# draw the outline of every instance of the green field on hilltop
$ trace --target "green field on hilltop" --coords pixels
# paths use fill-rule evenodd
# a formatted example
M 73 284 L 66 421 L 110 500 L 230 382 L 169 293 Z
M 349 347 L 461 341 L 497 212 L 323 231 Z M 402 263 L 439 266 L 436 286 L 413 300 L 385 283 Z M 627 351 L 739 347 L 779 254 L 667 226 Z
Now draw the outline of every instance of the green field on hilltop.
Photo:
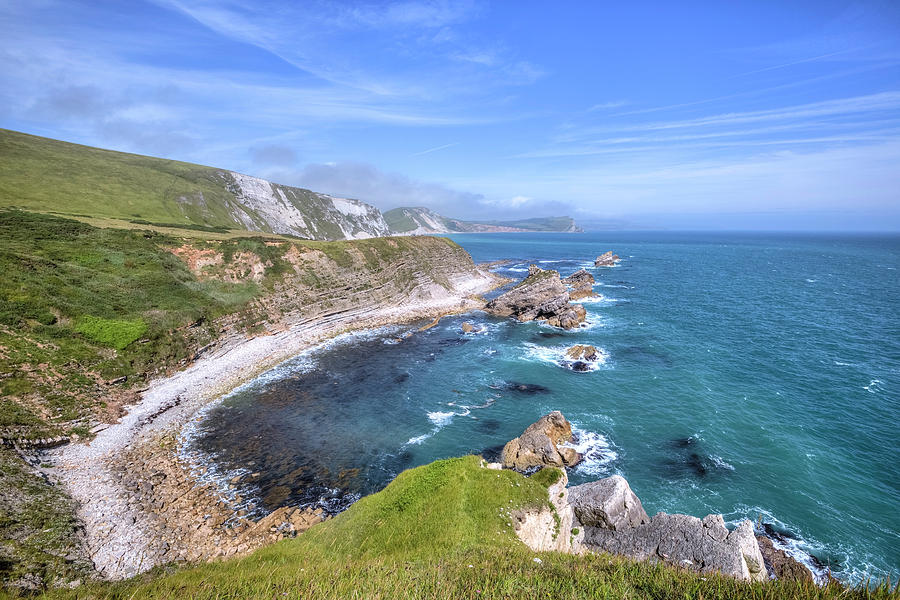
M 77 216 L 143 220 L 156 223 L 225 228 L 240 228 L 231 215 L 229 204 L 234 202 L 234 197 L 225 187 L 217 169 L 193 164 L 90 147 L 0 129 L 0 206 Z
M 299 536 L 259 550 L 247 558 L 172 570 L 165 568 L 116 584 L 89 584 L 73 591 L 61 590 L 48 593 L 45 598 L 80 599 L 182 598 L 203 599 L 410 599 L 555 598 L 578 599 L 670 599 L 854 599 L 891 597 L 887 587 L 869 592 L 832 585 L 825 588 L 786 582 L 748 584 L 721 576 L 701 576 L 656 564 L 640 563 L 606 555 L 575 556 L 552 552 L 534 553 L 517 540 L 512 525 L 516 509 L 547 506 L 547 487 L 556 469 L 546 469 L 530 479 L 512 471 L 484 469 L 480 457 L 470 456 L 439 461 L 401 473 L 385 490 L 362 499 L 345 512 Z

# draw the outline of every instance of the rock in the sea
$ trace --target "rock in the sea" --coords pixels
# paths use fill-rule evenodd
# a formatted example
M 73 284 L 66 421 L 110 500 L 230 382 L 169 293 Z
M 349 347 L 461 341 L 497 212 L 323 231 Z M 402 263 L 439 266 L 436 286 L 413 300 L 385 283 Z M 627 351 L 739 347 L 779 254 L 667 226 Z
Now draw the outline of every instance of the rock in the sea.
M 587 297 L 592 297 L 597 295 L 593 290 L 593 286 L 595 282 L 594 277 L 584 269 L 581 269 L 570 276 L 561 280 L 561 282 L 570 287 L 569 295 L 571 300 L 575 300 Z
M 621 260 L 619 256 L 612 253 L 612 251 L 608 251 L 597 257 L 595 261 L 595 266 L 607 266 L 605 267 L 615 266 L 615 264 Z
M 784 580 L 813 583 L 814 579 L 809 569 L 782 550 L 775 547 L 771 539 L 760 534 L 756 539 L 767 568 L 775 578 Z
M 609 478 L 574 488 L 570 492 L 576 516 L 585 527 L 584 544 L 588 549 L 623 555 L 640 560 L 660 560 L 668 564 L 702 573 L 719 572 L 746 581 L 766 581 L 767 574 L 763 558 L 750 521 L 746 520 L 730 533 L 721 515 L 709 515 L 702 519 L 688 515 L 659 513 L 649 520 L 639 501 L 622 478 Z M 589 522 L 581 521 L 582 516 Z
M 467 322 L 463 322 L 461 326 L 462 331 L 465 333 L 470 333 L 476 330 L 474 327 L 471 323 Z
M 650 519 L 638 498 L 631 489 L 627 481 L 621 476 L 615 475 L 608 478 L 586 483 L 569 489 L 570 502 L 573 506 L 576 516 L 583 525 L 604 528 L 616 531 L 620 531 L 648 523 Z
M 571 425 L 559 411 L 553 411 L 528 427 L 521 436 L 510 441 L 504 446 L 501 456 L 501 462 L 505 467 L 521 470 L 543 466 L 573 466 L 579 463 L 583 457 L 572 448 L 558 446 L 573 439 Z
M 599 354 L 595 346 L 589 345 L 575 345 L 566 350 L 566 356 L 569 360 L 578 361 L 595 361 L 599 358 Z
M 501 317 L 514 317 L 521 321 L 542 320 L 553 326 L 569 329 L 576 327 L 585 320 L 586 312 L 583 306 L 570 304 L 568 291 L 561 281 L 557 271 L 539 269 L 535 267 L 536 271 L 515 287 L 489 302 L 484 309 L 488 312 Z

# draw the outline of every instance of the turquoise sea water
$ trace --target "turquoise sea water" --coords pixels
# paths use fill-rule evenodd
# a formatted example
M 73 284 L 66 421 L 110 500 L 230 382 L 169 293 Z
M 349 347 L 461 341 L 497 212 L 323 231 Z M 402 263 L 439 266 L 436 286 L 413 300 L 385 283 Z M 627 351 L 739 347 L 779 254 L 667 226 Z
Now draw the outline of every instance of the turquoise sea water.
M 497 272 L 521 279 L 532 261 L 567 275 L 584 266 L 595 275 L 602 298 L 587 304 L 589 327 L 566 333 L 537 323 L 522 324 L 477 313 L 442 320 L 437 327 L 395 341 L 416 327 L 398 327 L 345 336 L 283 364 L 209 409 L 204 419 L 187 430 L 183 451 L 224 483 L 243 473 L 234 490 L 251 509 L 263 510 L 286 504 L 312 503 L 337 511 L 359 495 L 380 489 L 401 470 L 440 458 L 474 452 L 492 453 L 547 411 L 560 409 L 574 425 L 587 460 L 569 473 L 574 484 L 619 472 L 629 480 L 648 512 L 723 513 L 728 522 L 750 517 L 779 537 L 780 543 L 813 566 L 815 558 L 846 581 L 900 574 L 900 237 L 748 234 L 627 233 L 511 234 L 453 236 L 477 261 L 514 260 Z M 565 347 L 582 342 L 602 348 L 603 360 L 589 373 L 573 372 L 562 360 Z M 611 249 L 624 259 L 616 268 L 592 268 L 592 258 Z M 470 321 L 483 331 L 463 335 L 461 322 Z

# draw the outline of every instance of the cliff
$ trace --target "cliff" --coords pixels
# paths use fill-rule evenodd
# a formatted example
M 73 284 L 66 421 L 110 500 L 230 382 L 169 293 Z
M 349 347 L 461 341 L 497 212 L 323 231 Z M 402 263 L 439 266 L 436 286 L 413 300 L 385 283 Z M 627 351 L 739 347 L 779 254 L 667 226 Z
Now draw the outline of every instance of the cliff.
M 384 217 L 394 234 L 415 235 L 442 233 L 491 233 L 514 232 L 582 232 L 571 217 L 547 217 L 527 219 L 516 221 L 495 221 L 477 222 L 448 218 L 424 207 L 400 207 L 385 212 Z
M 335 197 L 226 170 L 205 166 L 84 146 L 0 129 L 0 208 L 16 208 L 81 217 L 112 219 L 127 223 L 222 232 L 233 230 L 280 234 L 315 240 L 358 239 L 389 235 L 390 231 L 381 214 L 375 207 L 356 200 Z

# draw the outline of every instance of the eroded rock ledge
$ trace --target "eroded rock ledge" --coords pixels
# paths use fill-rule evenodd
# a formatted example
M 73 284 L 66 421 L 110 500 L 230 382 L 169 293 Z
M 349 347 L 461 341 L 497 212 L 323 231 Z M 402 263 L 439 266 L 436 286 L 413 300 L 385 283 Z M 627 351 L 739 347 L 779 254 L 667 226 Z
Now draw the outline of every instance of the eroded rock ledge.
M 571 553 L 604 552 L 626 556 L 634 559 L 658 562 L 704 574 L 717 572 L 748 582 L 766 581 L 775 555 L 780 567 L 772 576 L 794 579 L 806 579 L 797 569 L 809 574 L 804 567 L 783 553 L 777 555 L 769 540 L 757 541 L 751 521 L 745 520 L 729 532 L 721 515 L 711 514 L 702 519 L 688 515 L 660 513 L 650 518 L 626 480 L 618 475 L 569 488 L 565 470 L 560 468 L 560 478 L 549 489 L 550 507 L 516 513 L 516 535 L 534 551 L 559 551 Z M 534 443 L 524 445 L 537 448 L 528 456 L 545 465 L 559 465 L 545 439 L 547 430 L 563 437 L 567 430 L 571 436 L 571 424 L 557 411 L 543 417 L 504 448 L 504 464 L 508 464 L 507 450 L 513 443 L 521 456 L 522 440 L 534 438 Z M 764 551 L 769 556 L 768 563 L 763 556 Z

